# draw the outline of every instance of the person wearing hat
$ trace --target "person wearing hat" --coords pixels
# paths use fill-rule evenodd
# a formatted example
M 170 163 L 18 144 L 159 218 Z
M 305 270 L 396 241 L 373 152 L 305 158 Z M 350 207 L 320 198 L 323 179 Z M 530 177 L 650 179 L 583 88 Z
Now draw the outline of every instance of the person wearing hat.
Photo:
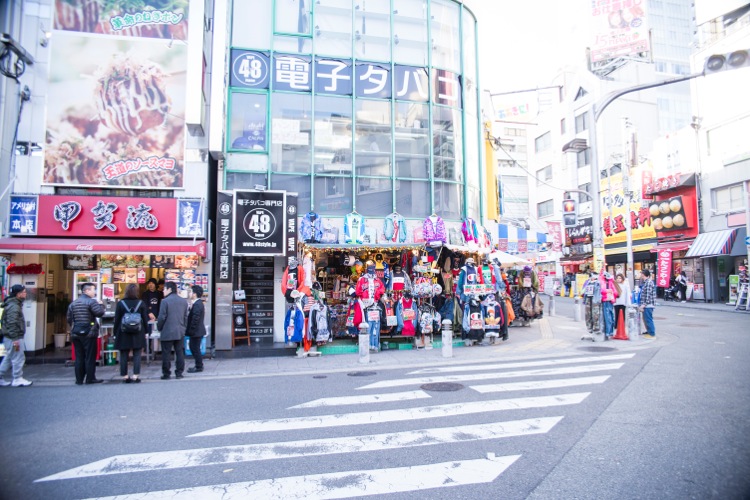
M 23 378 L 23 369 L 25 362 L 25 345 L 24 338 L 26 331 L 26 324 L 22 309 L 22 304 L 27 295 L 26 288 L 19 283 L 11 287 L 9 295 L 3 302 L 4 312 L 2 316 L 2 326 L 3 344 L 7 353 L 0 364 L 0 386 L 26 387 L 32 385 L 32 382 Z M 12 367 L 12 382 L 5 380 L 5 375 Z

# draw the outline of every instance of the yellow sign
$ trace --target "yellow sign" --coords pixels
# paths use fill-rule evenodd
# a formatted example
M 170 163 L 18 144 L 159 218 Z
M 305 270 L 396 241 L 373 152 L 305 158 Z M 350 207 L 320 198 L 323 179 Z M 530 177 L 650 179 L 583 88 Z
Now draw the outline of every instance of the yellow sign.
M 609 245 L 626 242 L 627 238 L 628 211 L 625 206 L 626 202 L 623 187 L 623 174 L 614 174 L 607 180 L 602 180 L 602 209 L 604 240 L 605 245 Z M 642 207 L 641 200 L 640 186 L 634 189 L 633 179 L 640 178 L 634 168 L 631 176 L 631 189 L 634 193 L 629 204 L 631 220 L 630 219 L 632 237 L 633 241 L 656 238 L 656 232 L 651 224 L 651 217 L 648 207 Z M 610 215 L 610 200 L 613 207 Z M 610 188 L 612 195 L 610 199 Z

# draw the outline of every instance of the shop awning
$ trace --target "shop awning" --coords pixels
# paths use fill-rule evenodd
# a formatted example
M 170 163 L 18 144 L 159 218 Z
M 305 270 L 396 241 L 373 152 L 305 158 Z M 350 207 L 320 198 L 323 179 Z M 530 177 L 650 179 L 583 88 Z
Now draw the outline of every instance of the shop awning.
M 605 249 L 605 255 L 610 255 L 627 254 L 627 246 L 614 247 L 607 246 Z M 647 244 L 632 245 L 632 249 L 633 253 L 647 251 L 652 250 L 654 245 L 651 243 L 645 243 Z
M 0 238 L 0 253 L 10 254 L 23 253 L 66 254 L 100 254 L 104 253 L 121 254 L 166 254 L 170 255 L 185 254 L 195 254 L 202 257 L 206 257 L 206 240 L 181 240 L 149 239 L 139 240 L 125 239 L 121 240 L 113 239 L 89 239 L 14 237 L 12 238 Z
M 663 242 L 659 243 L 651 249 L 651 252 L 655 253 L 660 251 L 667 250 L 674 252 L 680 251 L 687 250 L 695 240 L 691 239 L 687 240 L 684 240 L 668 242 Z
M 736 238 L 736 228 L 709 232 L 699 234 L 689 249 L 685 257 L 687 258 L 704 257 L 708 257 L 720 255 L 725 255 L 729 253 Z

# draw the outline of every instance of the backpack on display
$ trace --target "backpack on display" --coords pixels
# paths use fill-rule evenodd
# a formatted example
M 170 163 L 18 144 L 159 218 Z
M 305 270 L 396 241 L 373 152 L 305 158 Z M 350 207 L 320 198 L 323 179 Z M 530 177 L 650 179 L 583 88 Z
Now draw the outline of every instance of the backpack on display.
M 142 316 L 138 311 L 142 302 L 139 300 L 134 308 L 130 309 L 123 303 L 126 310 L 126 312 L 123 316 L 121 325 L 121 329 L 124 333 L 135 334 L 141 333 L 143 327 Z

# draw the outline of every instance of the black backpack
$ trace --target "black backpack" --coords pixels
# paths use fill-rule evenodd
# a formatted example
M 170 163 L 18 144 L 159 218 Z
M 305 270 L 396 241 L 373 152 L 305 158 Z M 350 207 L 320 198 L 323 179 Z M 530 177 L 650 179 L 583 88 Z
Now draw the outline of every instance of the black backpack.
M 130 334 L 137 334 L 143 332 L 143 327 L 142 316 L 138 311 L 142 302 L 140 300 L 133 309 L 129 309 L 123 302 L 123 305 L 127 311 L 123 316 L 121 324 L 121 331 Z

